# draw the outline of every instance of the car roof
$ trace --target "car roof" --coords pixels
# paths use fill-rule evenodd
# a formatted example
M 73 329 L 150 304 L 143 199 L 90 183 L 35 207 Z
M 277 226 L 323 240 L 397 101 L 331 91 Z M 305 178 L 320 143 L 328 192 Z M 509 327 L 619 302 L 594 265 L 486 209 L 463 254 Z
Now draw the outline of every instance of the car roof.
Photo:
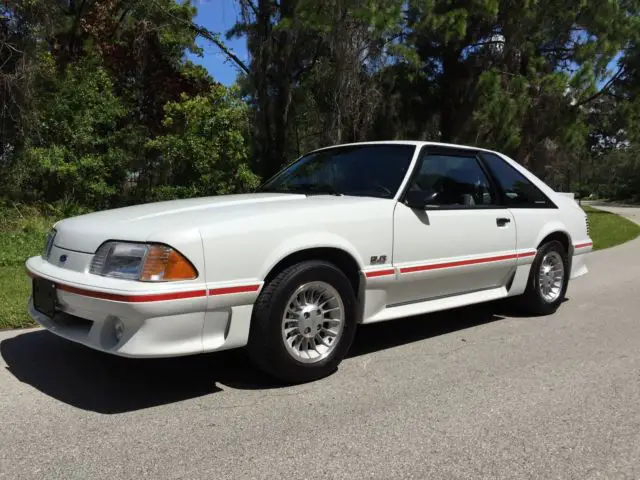
M 372 145 L 409 145 L 419 147 L 427 145 L 432 146 L 437 146 L 461 149 L 465 149 L 488 152 L 498 154 L 499 152 L 479 147 L 467 145 L 438 142 L 424 141 L 400 140 L 386 140 L 384 141 L 376 141 L 358 142 L 339 144 L 329 146 L 316 149 L 309 153 L 335 148 L 351 146 Z

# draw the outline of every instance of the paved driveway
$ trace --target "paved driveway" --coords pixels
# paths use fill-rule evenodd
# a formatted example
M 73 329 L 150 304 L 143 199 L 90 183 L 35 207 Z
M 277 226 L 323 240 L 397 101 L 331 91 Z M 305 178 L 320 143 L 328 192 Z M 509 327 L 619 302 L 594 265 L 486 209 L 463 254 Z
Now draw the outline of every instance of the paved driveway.
M 224 479 L 245 478 L 294 479 L 559 478 L 640 478 L 640 239 L 622 246 L 590 255 L 590 274 L 570 284 L 568 300 L 554 317 L 524 318 L 510 315 L 505 305 L 493 304 L 360 328 L 351 356 L 332 377 L 308 385 L 280 388 L 253 370 L 241 351 L 170 360 L 134 361 L 111 357 L 65 342 L 44 331 L 0 332 L 0 479 L 41 478 Z M 640 209 L 623 209 L 629 215 L 640 219 Z

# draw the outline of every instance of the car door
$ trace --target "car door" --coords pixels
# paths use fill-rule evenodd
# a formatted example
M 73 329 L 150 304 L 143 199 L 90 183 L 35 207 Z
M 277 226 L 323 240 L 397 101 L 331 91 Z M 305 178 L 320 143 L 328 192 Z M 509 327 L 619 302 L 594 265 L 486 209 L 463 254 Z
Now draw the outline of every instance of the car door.
M 517 250 L 531 249 L 535 250 L 546 225 L 557 219 L 558 208 L 553 201 L 512 165 L 496 154 L 488 152 L 481 152 L 480 157 L 503 193 L 503 203 L 512 212 L 518 229 Z
M 490 177 L 474 150 L 426 146 L 421 151 L 411 179 L 394 212 L 393 264 L 398 270 L 398 280 L 388 293 L 391 304 L 420 301 L 473 292 L 505 285 L 516 266 L 516 229 L 511 212 L 503 205 Z M 416 193 L 426 199 L 424 205 L 417 207 L 406 199 L 415 198 Z

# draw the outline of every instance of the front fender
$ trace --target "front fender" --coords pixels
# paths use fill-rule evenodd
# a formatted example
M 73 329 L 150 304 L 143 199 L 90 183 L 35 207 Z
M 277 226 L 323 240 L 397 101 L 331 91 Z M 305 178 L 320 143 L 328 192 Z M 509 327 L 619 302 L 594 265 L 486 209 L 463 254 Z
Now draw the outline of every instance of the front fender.
M 343 237 L 336 234 L 325 232 L 305 232 L 305 233 L 286 238 L 267 256 L 260 269 L 260 278 L 265 279 L 271 270 L 280 262 L 289 256 L 298 252 L 305 250 L 317 248 L 336 248 L 344 251 L 353 257 L 361 269 L 364 264 L 363 259 L 353 244 Z

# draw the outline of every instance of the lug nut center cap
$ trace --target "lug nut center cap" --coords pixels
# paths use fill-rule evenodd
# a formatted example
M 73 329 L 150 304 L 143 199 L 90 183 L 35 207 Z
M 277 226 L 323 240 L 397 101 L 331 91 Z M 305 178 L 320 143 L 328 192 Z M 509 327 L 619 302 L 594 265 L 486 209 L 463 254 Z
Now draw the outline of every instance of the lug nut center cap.
M 308 338 L 314 337 L 321 329 L 324 322 L 324 318 L 319 308 L 315 305 L 307 305 L 299 315 L 300 329 L 302 335 Z

